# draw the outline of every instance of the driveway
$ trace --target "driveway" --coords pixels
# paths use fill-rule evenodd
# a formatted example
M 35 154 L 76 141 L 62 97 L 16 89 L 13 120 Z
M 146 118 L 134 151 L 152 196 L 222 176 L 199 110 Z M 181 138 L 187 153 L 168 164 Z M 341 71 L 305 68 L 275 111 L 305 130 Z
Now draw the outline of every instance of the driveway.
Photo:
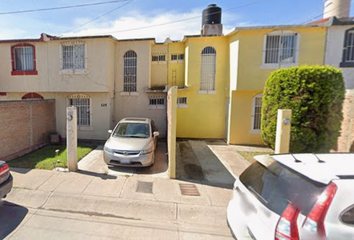
M 168 168 L 166 151 L 166 143 L 164 139 L 160 139 L 155 154 L 155 164 L 151 167 L 138 168 L 126 167 L 117 167 L 107 166 L 103 159 L 103 145 L 98 146 L 98 147 L 80 161 L 78 164 L 79 169 L 81 170 L 105 174 L 113 176 L 130 176 L 134 174 L 144 175 L 148 175 L 156 177 L 168 178 L 167 168 Z

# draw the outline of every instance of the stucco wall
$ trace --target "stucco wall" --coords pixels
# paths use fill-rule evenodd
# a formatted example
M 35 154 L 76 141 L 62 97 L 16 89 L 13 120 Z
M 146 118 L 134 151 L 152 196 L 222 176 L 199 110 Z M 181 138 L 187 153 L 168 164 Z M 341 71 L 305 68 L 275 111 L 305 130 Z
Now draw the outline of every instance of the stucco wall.
M 151 41 L 130 41 L 128 42 L 119 42 L 116 46 L 116 76 L 115 81 L 114 118 L 114 124 L 118 123 L 122 118 L 129 117 L 146 117 L 154 120 L 160 132 L 160 137 L 166 137 L 166 109 L 149 109 L 149 94 L 155 94 L 153 93 L 147 93 L 151 76 Z M 137 56 L 137 93 L 123 93 L 123 69 L 124 68 L 123 59 L 124 53 L 129 50 L 132 50 L 136 52 Z M 166 93 L 159 93 L 157 94 L 166 96 Z
M 26 153 L 41 146 L 49 141 L 49 134 L 55 131 L 56 128 L 55 123 L 55 104 L 54 100 L 34 100 L 32 101 L 0 101 L 0 159 L 7 160 Z
M 178 42 L 174 43 L 170 43 L 169 46 L 168 44 L 169 50 L 168 75 L 168 85 L 171 86 L 177 86 L 181 88 L 184 87 L 184 82 L 185 74 L 184 69 L 185 71 L 185 60 L 181 61 L 171 61 L 171 55 L 174 54 L 185 54 L 185 49 L 184 42 Z
M 150 56 L 151 68 L 151 82 L 149 85 L 150 88 L 163 88 L 167 85 L 167 81 L 168 61 L 169 57 L 168 50 L 168 46 L 164 44 L 159 44 L 155 45 L 152 45 L 151 53 L 152 55 L 157 54 L 164 54 L 165 56 L 165 60 L 167 61 L 159 62 L 152 62 Z
M 5 92 L 73 92 L 80 91 L 103 92 L 113 92 L 113 82 L 114 68 L 112 68 L 112 62 L 114 62 L 114 49 L 113 40 L 109 39 L 98 38 L 96 39 L 82 39 L 77 41 L 85 43 L 87 48 L 86 54 L 87 60 L 87 73 L 81 74 L 64 74 L 60 73 L 60 47 L 61 43 L 70 42 L 76 42 L 76 40 L 58 40 L 47 42 L 30 42 L 35 46 L 36 58 L 36 63 L 38 75 L 14 76 L 11 75 L 11 46 L 16 43 L 0 43 L 0 59 L 4 62 L 0 66 L 0 89 Z
M 188 39 L 185 44 L 187 52 L 185 56 L 186 82 L 188 90 L 178 90 L 178 97 L 187 97 L 187 102 L 188 108 L 179 108 L 177 111 L 177 137 L 200 138 L 224 138 L 225 120 L 225 104 L 227 93 L 228 84 L 229 62 L 228 54 L 229 50 L 226 37 L 197 37 Z M 202 50 L 208 46 L 213 47 L 216 51 L 216 64 L 215 87 L 215 92 L 208 94 L 199 94 L 200 87 L 201 57 Z

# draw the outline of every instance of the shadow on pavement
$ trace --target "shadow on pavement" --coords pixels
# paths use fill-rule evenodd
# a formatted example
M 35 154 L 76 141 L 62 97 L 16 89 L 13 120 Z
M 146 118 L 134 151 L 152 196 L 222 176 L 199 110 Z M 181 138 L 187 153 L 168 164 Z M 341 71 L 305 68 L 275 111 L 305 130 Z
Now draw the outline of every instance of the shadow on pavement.
M 218 158 L 210 149 L 207 144 L 205 140 L 199 140 L 177 139 L 177 164 L 176 168 L 177 172 L 177 178 L 184 181 L 197 182 L 207 185 L 225 188 L 232 189 L 235 179 L 229 171 L 221 162 Z
M 18 168 L 10 167 L 10 171 L 11 171 L 22 174 L 26 174 L 32 170 L 33 169 Z
M 107 175 L 109 174 L 100 173 L 84 170 L 79 169 L 77 172 L 78 173 L 85 175 L 96 177 L 99 177 L 104 180 L 112 179 L 116 179 L 117 177 L 118 176 Z
M 28 209 L 22 206 L 5 201 L 0 201 L 0 239 L 3 239 L 15 230 L 20 224 L 28 213 Z

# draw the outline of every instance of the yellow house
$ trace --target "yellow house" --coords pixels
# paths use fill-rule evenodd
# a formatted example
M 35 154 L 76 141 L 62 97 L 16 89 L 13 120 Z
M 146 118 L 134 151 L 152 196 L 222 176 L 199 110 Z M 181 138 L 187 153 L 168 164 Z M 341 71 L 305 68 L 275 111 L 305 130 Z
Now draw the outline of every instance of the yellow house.
M 270 73 L 279 68 L 303 65 L 320 65 L 324 64 L 326 36 L 326 27 L 315 25 L 294 25 L 286 26 L 237 27 L 230 34 L 218 36 L 205 36 L 201 35 L 187 36 L 180 42 L 169 42 L 168 47 L 169 58 L 168 65 L 168 86 L 178 86 L 177 137 L 186 138 L 213 138 L 226 139 L 229 144 L 263 144 L 260 133 L 260 119 L 263 87 Z
M 177 104 L 178 102 L 177 121 L 177 137 L 196 138 L 224 138 L 226 122 L 225 121 L 225 103 L 227 95 L 228 81 L 228 45 L 227 38 L 223 36 L 213 36 L 203 37 L 198 35 L 194 36 L 185 36 L 181 42 L 173 42 L 169 44 L 168 84 L 179 86 Z
M 326 27 L 302 25 L 296 26 L 243 27 L 236 28 L 226 36 L 228 38 L 230 61 L 230 102 L 228 115 L 227 138 L 228 143 L 233 144 L 263 144 L 260 133 L 260 119 L 262 100 L 262 92 L 267 78 L 271 72 L 279 68 L 284 68 L 301 65 L 320 65 L 324 64 L 326 33 Z

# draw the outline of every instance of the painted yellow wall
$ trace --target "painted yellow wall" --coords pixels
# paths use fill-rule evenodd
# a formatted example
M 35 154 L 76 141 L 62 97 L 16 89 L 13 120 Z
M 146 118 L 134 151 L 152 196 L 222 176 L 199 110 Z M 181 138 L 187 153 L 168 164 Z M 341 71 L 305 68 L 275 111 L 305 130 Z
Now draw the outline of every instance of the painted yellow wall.
M 252 115 L 253 97 L 262 92 L 263 91 L 233 91 L 232 96 L 230 129 L 230 133 L 229 144 L 241 144 L 262 145 L 264 144 L 261 138 L 261 134 L 255 134 L 251 133 L 252 123 Z
M 290 30 L 298 33 L 300 42 L 298 60 L 298 65 L 315 65 L 317 64 L 322 65 L 324 62 L 324 55 L 326 35 L 326 28 L 322 27 L 312 27 L 310 28 L 298 28 L 276 29 L 265 29 L 243 30 L 235 33 L 229 37 L 229 45 L 237 41 L 239 42 L 238 51 L 239 49 L 238 56 L 237 66 L 234 66 L 237 73 L 233 73 L 237 76 L 237 90 L 256 90 L 263 89 L 266 80 L 270 73 L 277 69 L 263 69 L 262 67 L 264 44 L 264 36 L 269 33 L 276 30 Z
M 171 61 L 171 55 L 174 54 L 185 54 L 185 46 L 184 42 L 173 42 L 168 44 L 169 48 L 168 53 L 169 51 L 168 58 L 168 85 L 171 86 L 177 86 L 180 88 L 184 87 L 185 69 L 185 60 L 181 61 Z
M 197 37 L 186 39 L 185 45 L 188 50 L 187 58 L 185 62 L 187 71 L 186 74 L 188 90 L 178 90 L 178 97 L 187 97 L 187 102 L 188 108 L 185 109 L 179 108 L 177 112 L 177 137 L 200 138 L 224 138 L 225 120 L 225 96 L 227 95 L 228 75 L 228 48 L 227 39 L 224 37 Z M 198 93 L 200 86 L 200 75 L 201 53 L 203 49 L 208 46 L 213 47 L 216 51 L 216 61 L 215 94 L 200 94 Z
M 157 88 L 164 88 L 167 84 L 167 74 L 168 46 L 165 44 L 153 44 L 151 48 L 151 54 L 150 59 L 151 65 L 151 85 L 150 85 L 152 89 Z M 154 54 L 164 54 L 165 56 L 166 61 L 162 62 L 152 62 L 151 60 L 151 56 Z

